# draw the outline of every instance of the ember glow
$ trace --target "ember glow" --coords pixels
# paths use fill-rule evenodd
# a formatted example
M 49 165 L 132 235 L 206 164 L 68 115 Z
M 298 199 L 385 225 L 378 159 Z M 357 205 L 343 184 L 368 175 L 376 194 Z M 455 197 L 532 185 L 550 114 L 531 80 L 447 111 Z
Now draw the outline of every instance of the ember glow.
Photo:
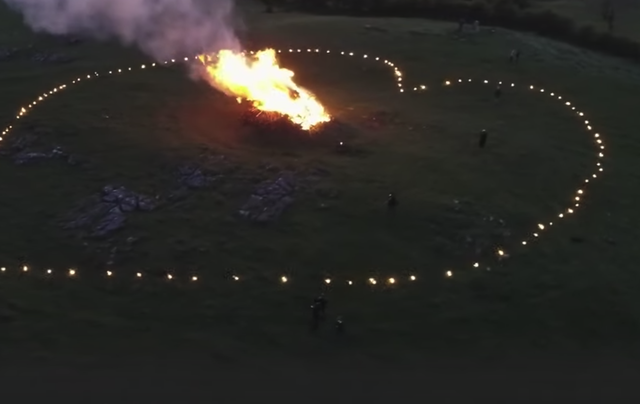
M 328 122 L 331 118 L 317 99 L 307 90 L 296 85 L 293 80 L 294 72 L 279 66 L 276 57 L 276 52 L 272 49 L 266 49 L 249 56 L 244 53 L 238 53 L 228 50 L 222 50 L 216 55 L 199 55 L 198 58 L 205 67 L 207 78 L 214 86 L 236 97 L 239 102 L 246 100 L 251 102 L 255 108 L 261 111 L 279 113 L 286 116 L 294 123 L 298 125 L 303 129 L 308 130 L 321 123 Z

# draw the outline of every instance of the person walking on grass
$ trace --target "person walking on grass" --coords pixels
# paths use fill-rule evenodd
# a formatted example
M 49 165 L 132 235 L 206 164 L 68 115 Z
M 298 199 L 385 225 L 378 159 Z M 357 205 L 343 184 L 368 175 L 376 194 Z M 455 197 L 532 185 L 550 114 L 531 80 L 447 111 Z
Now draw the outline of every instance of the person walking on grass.
M 500 99 L 502 94 L 502 90 L 500 85 L 498 85 L 495 90 L 494 93 L 494 97 L 496 102 Z
M 328 302 L 324 294 L 323 293 L 314 299 L 314 301 L 313 306 L 318 308 L 317 309 L 320 317 L 320 320 L 324 320 L 326 317 L 326 310 Z
M 312 315 L 310 328 L 312 332 L 318 331 L 319 325 L 322 319 L 320 307 L 316 304 L 312 304 L 311 307 L 311 315 Z
M 390 193 L 387 200 L 387 206 L 389 210 L 393 210 L 398 204 L 398 203 L 397 199 L 394 193 Z
M 479 148 L 484 148 L 486 144 L 488 136 L 488 132 L 484 129 L 480 132 L 479 141 Z
M 344 335 L 345 331 L 345 326 L 344 321 L 342 316 L 338 316 L 336 319 L 335 326 L 336 333 L 339 337 L 340 336 Z

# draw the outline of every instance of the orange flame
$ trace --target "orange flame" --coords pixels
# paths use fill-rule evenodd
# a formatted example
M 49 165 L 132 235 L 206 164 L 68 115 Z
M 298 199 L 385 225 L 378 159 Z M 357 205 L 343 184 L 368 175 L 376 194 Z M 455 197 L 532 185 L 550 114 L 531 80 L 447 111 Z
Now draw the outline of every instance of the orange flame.
M 250 101 L 256 109 L 268 112 L 275 112 L 285 115 L 293 122 L 306 130 L 310 129 L 318 124 L 329 121 L 330 117 L 317 99 L 307 90 L 296 85 L 293 80 L 294 72 L 279 66 L 274 49 L 265 49 L 249 57 L 244 53 L 238 53 L 228 50 L 222 50 L 216 55 L 199 55 L 198 58 L 205 67 L 207 78 L 214 86 L 236 97 L 239 102 L 244 99 Z

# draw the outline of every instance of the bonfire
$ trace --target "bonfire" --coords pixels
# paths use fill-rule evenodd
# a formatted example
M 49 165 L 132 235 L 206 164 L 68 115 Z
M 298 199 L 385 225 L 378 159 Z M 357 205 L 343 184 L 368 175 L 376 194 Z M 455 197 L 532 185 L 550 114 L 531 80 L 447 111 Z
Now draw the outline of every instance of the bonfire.
M 207 80 L 215 87 L 236 98 L 239 103 L 250 102 L 259 114 L 264 112 L 278 114 L 286 117 L 291 121 L 305 130 L 309 130 L 320 124 L 330 121 L 331 118 L 322 105 L 311 92 L 297 85 L 293 80 L 294 73 L 290 70 L 280 67 L 274 49 L 267 49 L 249 55 L 228 50 L 223 50 L 214 55 L 199 55 L 198 59 L 203 63 Z

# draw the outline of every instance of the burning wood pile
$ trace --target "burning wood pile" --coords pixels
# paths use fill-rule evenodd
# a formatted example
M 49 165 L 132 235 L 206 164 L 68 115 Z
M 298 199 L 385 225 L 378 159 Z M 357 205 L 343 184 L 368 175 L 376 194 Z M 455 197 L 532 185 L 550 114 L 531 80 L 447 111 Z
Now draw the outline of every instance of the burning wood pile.
M 272 129 L 285 130 L 297 129 L 307 131 L 321 124 L 332 120 L 325 109 L 312 93 L 296 84 L 293 80 L 294 72 L 279 66 L 274 49 L 268 49 L 249 55 L 245 53 L 239 53 L 228 50 L 223 50 L 214 55 L 202 55 L 198 57 L 204 67 L 203 76 L 211 85 L 227 94 L 236 98 L 239 103 L 247 103 L 252 107 L 247 110 L 244 122 L 248 124 L 255 124 Z

